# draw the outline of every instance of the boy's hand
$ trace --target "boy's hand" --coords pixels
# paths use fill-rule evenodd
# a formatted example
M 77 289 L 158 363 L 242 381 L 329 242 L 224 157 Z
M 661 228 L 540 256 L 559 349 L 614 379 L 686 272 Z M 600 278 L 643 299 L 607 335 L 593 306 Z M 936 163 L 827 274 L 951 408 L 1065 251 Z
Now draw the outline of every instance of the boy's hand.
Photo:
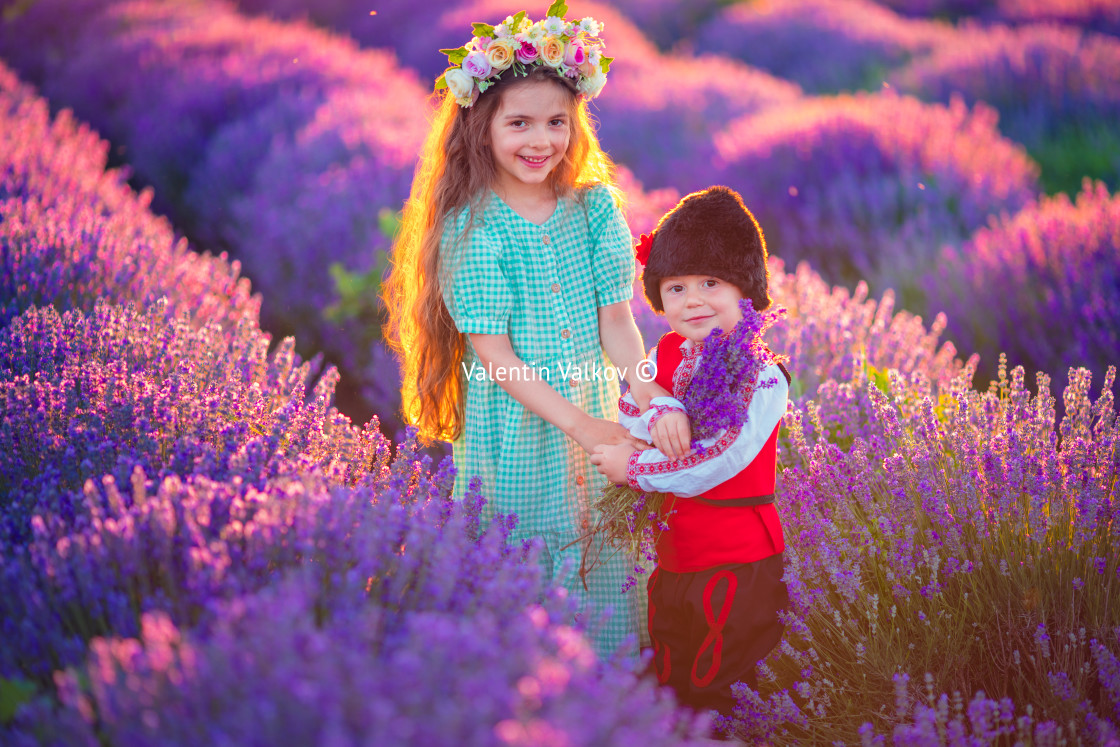
M 599 472 L 614 484 L 627 485 L 627 469 L 630 456 L 637 451 L 632 444 L 627 443 L 608 445 L 599 445 L 592 451 L 591 460 L 596 466 Z
M 688 416 L 680 410 L 673 410 L 663 415 L 655 421 L 650 429 L 651 436 L 654 446 L 670 459 L 675 460 L 680 459 L 691 454 L 691 431 Z

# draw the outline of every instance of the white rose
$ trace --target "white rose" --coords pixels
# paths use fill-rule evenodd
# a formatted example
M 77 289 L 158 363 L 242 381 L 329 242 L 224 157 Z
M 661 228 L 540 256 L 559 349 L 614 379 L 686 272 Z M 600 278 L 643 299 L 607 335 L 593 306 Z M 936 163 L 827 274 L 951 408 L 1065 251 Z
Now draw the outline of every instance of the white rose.
M 460 106 L 471 106 L 473 102 L 474 81 L 471 75 L 458 66 L 447 70 L 444 74 L 444 78 L 450 93 Z
M 608 77 L 599 69 L 591 76 L 582 78 L 577 85 L 579 91 L 588 98 L 596 98 L 602 90 Z

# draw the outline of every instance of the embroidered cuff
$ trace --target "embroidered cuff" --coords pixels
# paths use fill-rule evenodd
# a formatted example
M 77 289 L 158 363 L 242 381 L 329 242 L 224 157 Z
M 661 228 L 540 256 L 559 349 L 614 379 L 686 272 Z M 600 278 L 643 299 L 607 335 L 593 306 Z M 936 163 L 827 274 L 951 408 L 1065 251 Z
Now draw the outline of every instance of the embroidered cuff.
M 641 416 L 640 411 L 636 404 L 630 402 L 625 399 L 625 394 L 618 399 L 618 407 L 621 414 L 636 418 Z
M 666 415 L 672 412 L 686 412 L 683 408 L 659 404 L 651 406 L 650 410 L 654 413 L 649 417 L 648 427 L 651 431 L 657 422 Z
M 637 480 L 639 465 L 638 461 L 641 451 L 634 451 L 628 459 L 627 472 L 627 484 L 636 491 L 641 491 L 642 489 Z

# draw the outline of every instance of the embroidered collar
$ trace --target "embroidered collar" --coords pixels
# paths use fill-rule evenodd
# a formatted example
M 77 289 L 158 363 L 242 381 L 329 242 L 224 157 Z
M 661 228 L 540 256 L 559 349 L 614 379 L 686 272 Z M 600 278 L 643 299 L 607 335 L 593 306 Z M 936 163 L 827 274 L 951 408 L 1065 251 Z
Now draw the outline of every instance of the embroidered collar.
M 695 358 L 703 352 L 703 341 L 697 342 L 685 337 L 679 347 L 685 359 L 690 359 Z

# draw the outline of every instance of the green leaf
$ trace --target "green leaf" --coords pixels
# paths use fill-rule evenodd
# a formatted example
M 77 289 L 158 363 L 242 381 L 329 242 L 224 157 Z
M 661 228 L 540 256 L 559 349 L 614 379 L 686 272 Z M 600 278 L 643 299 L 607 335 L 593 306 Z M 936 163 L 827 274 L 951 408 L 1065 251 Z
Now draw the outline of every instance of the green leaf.
M 601 68 L 604 73 L 609 72 L 611 64 L 615 58 L 611 57 L 601 57 Z
M 519 12 L 513 16 L 513 22 L 511 28 L 513 29 L 517 29 L 525 18 L 527 14 L 525 10 Z
M 879 369 L 865 361 L 865 369 L 869 381 L 885 394 L 890 394 L 889 373 L 887 369 Z
M 401 225 L 402 215 L 401 211 L 395 211 L 387 207 L 382 207 L 378 213 L 378 230 L 391 242 L 395 241 Z M 386 252 L 383 257 L 387 262 L 388 256 Z M 383 258 L 379 257 L 379 261 Z
M 472 25 L 472 31 L 474 36 L 481 37 L 487 36 L 492 37 L 495 31 L 495 27 L 486 23 L 474 22 Z
M 546 13 L 546 17 L 555 17 L 564 18 L 568 9 L 564 0 L 555 0 L 550 6 Z
M 339 325 L 349 320 L 377 320 L 379 311 L 378 300 L 382 280 L 388 268 L 388 252 L 379 252 L 376 265 L 366 272 L 353 272 L 348 270 L 340 263 L 332 263 L 328 269 L 335 286 L 336 297 L 334 302 L 323 309 L 323 316 L 326 320 Z M 379 223 L 385 223 L 385 216 L 379 214 Z
M 452 65 L 460 65 L 468 54 L 465 46 L 454 49 L 443 49 L 439 50 L 441 54 L 447 54 L 449 61 Z
M 36 692 L 36 686 L 28 681 L 20 679 L 8 679 L 0 678 L 0 724 L 9 724 L 13 719 L 20 706 L 32 700 Z
M 435 80 L 434 90 L 438 91 L 447 88 L 447 85 L 444 74 L 442 74 Z

